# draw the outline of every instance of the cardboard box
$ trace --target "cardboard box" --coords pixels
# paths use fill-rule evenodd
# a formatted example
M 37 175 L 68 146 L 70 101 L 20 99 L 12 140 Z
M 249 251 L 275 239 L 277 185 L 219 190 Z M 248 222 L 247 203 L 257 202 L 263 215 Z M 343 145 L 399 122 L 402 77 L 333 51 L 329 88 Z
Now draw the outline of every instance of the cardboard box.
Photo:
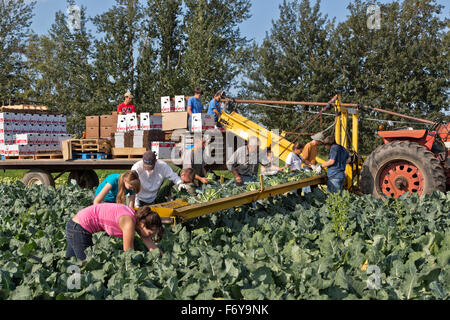
M 127 148 L 133 148 L 133 145 L 134 131 L 129 131 L 124 134 L 124 147 Z
M 126 115 L 119 115 L 118 117 L 117 128 L 116 132 L 127 132 L 127 119 Z
M 172 155 L 172 151 L 175 146 L 175 143 L 171 142 L 152 142 L 151 151 L 155 152 L 157 156 L 158 159 L 171 159 Z
M 154 115 L 150 117 L 150 129 L 153 130 L 162 130 L 162 116 L 156 116 Z
M 100 138 L 100 127 L 96 126 L 98 127 L 87 127 L 86 130 L 86 139 L 96 139 Z
M 109 127 L 100 127 L 100 138 L 103 138 L 108 139 L 112 137 L 110 136 L 116 132 L 116 128 L 115 126 L 111 126 Z
M 131 131 L 138 130 L 139 126 L 137 114 L 135 113 L 131 113 L 126 115 L 127 129 L 127 131 Z
M 195 132 L 202 132 L 206 130 L 214 129 L 215 125 L 214 116 L 209 114 L 203 114 L 199 113 L 197 114 L 193 114 L 192 119 L 192 131 Z
M 150 124 L 151 126 L 150 119 L 150 113 L 141 113 L 140 116 L 140 124 L 139 129 L 142 130 L 150 130 Z
M 114 115 L 104 115 L 100 116 L 100 127 L 116 127 L 117 125 L 118 117 L 117 113 L 114 117 Z
M 98 116 L 87 116 L 86 119 L 86 128 L 91 127 L 100 127 L 100 117 Z M 58 116 L 58 118 L 57 122 L 60 123 L 62 122 L 62 118 Z
M 124 138 L 125 133 L 121 132 L 116 132 L 114 135 L 114 147 L 117 148 L 123 148 L 125 147 L 125 143 Z
M 170 131 L 178 129 L 187 129 L 188 119 L 188 113 L 186 112 L 169 112 L 171 113 L 167 113 L 163 114 L 162 121 L 162 130 L 165 131 Z
M 138 131 L 134 131 L 133 142 L 133 148 L 143 148 L 144 146 L 143 141 L 144 143 L 144 131 L 140 130 Z
M 175 112 L 186 112 L 186 103 L 185 96 L 175 96 Z
M 165 96 L 167 97 L 161 97 L 161 111 L 162 113 L 171 112 L 175 112 L 175 105 L 173 101 L 172 102 L 169 96 Z

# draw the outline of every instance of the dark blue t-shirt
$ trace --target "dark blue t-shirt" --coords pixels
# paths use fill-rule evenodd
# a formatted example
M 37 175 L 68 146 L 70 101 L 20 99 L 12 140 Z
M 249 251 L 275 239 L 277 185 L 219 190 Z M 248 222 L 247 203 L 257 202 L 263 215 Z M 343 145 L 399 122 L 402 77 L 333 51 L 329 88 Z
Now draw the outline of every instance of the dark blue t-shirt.
M 345 170 L 347 162 L 348 157 L 349 159 L 349 154 L 345 148 L 340 145 L 336 144 L 333 144 L 330 150 L 329 156 L 329 160 L 330 159 L 336 160 L 335 161 L 334 165 L 328 167 L 327 176 L 329 178 L 340 179 L 345 178 Z

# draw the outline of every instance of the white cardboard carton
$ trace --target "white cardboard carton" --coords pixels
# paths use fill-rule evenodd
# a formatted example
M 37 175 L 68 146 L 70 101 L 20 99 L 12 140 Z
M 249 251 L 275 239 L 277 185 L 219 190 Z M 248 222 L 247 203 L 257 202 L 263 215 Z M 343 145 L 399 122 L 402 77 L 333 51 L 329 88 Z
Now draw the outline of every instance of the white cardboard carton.
M 175 112 L 186 112 L 186 103 L 185 96 L 175 96 Z
M 141 113 L 140 116 L 140 125 L 139 129 L 142 130 L 150 130 L 150 124 L 151 126 L 150 119 L 150 113 Z
M 116 148 L 124 148 L 124 133 L 122 132 L 117 132 L 115 133 L 114 146 Z
M 131 113 L 126 115 L 127 127 L 127 131 L 133 131 L 138 130 L 138 126 L 139 126 L 138 122 L 138 118 L 136 113 Z
M 175 110 L 175 106 L 173 102 L 171 101 L 170 96 L 165 96 L 167 97 L 161 97 L 161 112 L 174 112 Z
M 175 142 L 152 142 L 152 145 L 151 150 L 156 153 L 158 159 L 170 159 L 172 154 L 172 150 L 175 146 Z
M 192 119 L 192 131 L 195 132 L 201 132 L 207 130 L 216 128 L 215 127 L 215 125 L 214 116 L 209 114 L 204 114 L 196 113 L 198 114 L 193 114 Z
M 118 117 L 117 128 L 117 132 L 127 132 L 127 119 L 126 115 L 119 115 Z

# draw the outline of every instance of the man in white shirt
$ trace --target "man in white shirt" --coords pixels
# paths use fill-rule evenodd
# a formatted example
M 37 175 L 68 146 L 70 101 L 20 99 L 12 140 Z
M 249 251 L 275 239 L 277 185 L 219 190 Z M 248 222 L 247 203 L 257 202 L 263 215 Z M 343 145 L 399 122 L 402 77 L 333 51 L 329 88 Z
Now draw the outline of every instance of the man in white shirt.
M 158 191 L 165 178 L 172 181 L 177 186 L 181 187 L 183 183 L 182 179 L 171 169 L 169 165 L 164 162 L 157 159 L 155 153 L 151 151 L 147 151 L 144 155 L 142 160 L 133 165 L 132 170 L 134 170 L 138 173 L 141 184 L 141 191 L 136 196 L 136 207 L 139 208 L 148 205 L 154 204 Z

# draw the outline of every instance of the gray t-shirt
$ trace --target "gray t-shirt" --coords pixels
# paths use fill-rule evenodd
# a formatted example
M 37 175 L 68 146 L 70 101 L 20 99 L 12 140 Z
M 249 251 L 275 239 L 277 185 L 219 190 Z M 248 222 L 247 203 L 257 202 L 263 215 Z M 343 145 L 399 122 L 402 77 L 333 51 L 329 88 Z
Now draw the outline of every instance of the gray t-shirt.
M 259 164 L 260 164 L 266 167 L 270 165 L 270 163 L 265 154 L 262 154 L 261 151 L 249 155 L 248 148 L 247 146 L 242 146 L 236 150 L 233 154 L 227 161 L 227 167 L 229 171 L 237 170 L 238 174 L 242 176 L 256 176 L 258 173 Z

